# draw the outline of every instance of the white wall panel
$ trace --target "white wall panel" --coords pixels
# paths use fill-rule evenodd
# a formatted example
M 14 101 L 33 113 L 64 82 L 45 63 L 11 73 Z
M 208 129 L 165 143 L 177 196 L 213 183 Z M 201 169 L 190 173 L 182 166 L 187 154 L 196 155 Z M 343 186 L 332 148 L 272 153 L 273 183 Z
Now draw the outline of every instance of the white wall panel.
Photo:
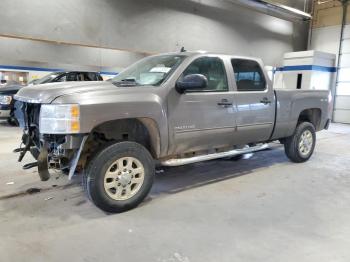
M 338 81 L 342 82 L 346 82 L 350 81 L 350 68 L 340 68 L 338 74 L 339 74 L 338 79 Z
M 342 37 L 346 38 L 350 38 L 350 25 L 346 25 L 344 29 L 344 36 Z
M 337 87 L 336 94 L 339 95 L 346 95 L 350 96 L 350 82 L 340 82 Z
M 350 96 L 339 96 L 339 94 L 336 98 L 337 100 L 336 104 L 335 109 L 350 110 Z M 350 114 L 350 111 L 349 112 Z
M 350 67 L 350 53 L 348 54 L 343 54 L 341 55 L 340 64 L 340 68 L 343 68 Z
M 340 68 L 338 72 L 338 83 L 336 87 L 335 108 L 333 121 L 337 122 L 346 123 L 350 123 L 350 25 L 345 26 L 344 36 L 345 40 L 343 41 L 342 54 L 340 61 Z M 331 27 L 326 27 L 314 29 L 313 31 L 311 48 L 316 50 L 328 52 L 338 54 L 340 41 L 341 26 L 329 26 Z
M 311 46 L 310 49 L 320 51 L 327 52 L 335 54 L 337 54 L 339 50 L 339 40 L 341 32 L 341 27 L 339 26 L 329 26 L 331 27 L 326 27 L 313 29 L 312 34 Z
M 334 122 L 345 123 L 350 123 L 350 115 L 349 110 L 342 110 L 338 109 L 340 110 L 335 110 L 334 115 Z
M 347 88 L 349 88 L 350 82 L 350 26 L 346 25 L 344 29 L 344 33 L 343 38 L 339 69 L 339 76 L 337 86 L 337 94 L 335 102 L 335 117 L 339 122 L 346 123 L 350 123 L 350 95 Z
M 343 42 L 342 51 L 343 55 L 345 53 L 350 53 L 350 37 L 349 39 L 345 39 Z

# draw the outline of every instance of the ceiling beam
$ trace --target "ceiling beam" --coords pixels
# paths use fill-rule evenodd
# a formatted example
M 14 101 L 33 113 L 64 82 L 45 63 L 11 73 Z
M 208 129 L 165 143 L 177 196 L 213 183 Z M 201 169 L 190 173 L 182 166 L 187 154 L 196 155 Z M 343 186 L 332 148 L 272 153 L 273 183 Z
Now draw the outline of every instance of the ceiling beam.
M 308 13 L 298 9 L 269 0 L 227 0 L 233 3 L 235 3 L 263 13 L 283 19 L 292 21 L 299 20 L 303 21 L 307 21 L 312 19 L 312 15 Z

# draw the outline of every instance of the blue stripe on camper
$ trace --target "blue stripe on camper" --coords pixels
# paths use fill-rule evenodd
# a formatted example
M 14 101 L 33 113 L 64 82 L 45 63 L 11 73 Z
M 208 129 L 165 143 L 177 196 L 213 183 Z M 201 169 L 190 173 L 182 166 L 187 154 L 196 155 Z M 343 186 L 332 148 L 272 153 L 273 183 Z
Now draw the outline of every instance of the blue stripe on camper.
M 277 68 L 276 67 L 276 71 L 314 71 L 331 72 L 333 73 L 337 71 L 336 67 L 330 67 L 314 65 L 299 65 L 295 66 L 288 66 Z

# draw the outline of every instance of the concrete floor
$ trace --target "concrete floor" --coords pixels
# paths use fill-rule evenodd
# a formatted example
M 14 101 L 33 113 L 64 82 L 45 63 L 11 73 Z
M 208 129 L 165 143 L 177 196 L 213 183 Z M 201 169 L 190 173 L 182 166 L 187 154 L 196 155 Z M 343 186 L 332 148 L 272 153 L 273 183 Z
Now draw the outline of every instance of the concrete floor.
M 289 262 L 301 261 L 330 262 L 350 262 L 350 125 L 332 125 L 329 131 L 319 132 L 315 154 L 309 162 L 302 164 L 295 164 L 288 161 L 280 145 L 274 144 L 273 149 L 255 154 L 248 159 L 237 161 L 219 160 L 166 170 L 158 172 L 152 193 L 140 207 L 125 213 L 113 215 L 102 212 L 86 199 L 81 189 L 79 178 L 69 183 L 64 175 L 54 174 L 49 182 L 40 182 L 35 170 L 23 171 L 11 150 L 18 145 L 20 130 L 0 123 L 0 261 L 129 261 L 181 262 L 198 261 L 249 261 Z M 25 193 L 28 188 L 40 188 L 41 192 L 34 194 Z

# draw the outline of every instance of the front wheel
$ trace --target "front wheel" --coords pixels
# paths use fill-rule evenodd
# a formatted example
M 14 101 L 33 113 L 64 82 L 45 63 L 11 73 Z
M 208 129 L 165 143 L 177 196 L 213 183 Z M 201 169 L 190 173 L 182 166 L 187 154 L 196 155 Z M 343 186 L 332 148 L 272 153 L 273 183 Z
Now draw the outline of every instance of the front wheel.
M 105 211 L 114 213 L 126 211 L 135 207 L 142 202 L 149 192 L 153 184 L 155 169 L 153 159 L 148 150 L 138 143 L 132 142 L 121 142 L 110 145 L 98 153 L 89 164 L 83 179 L 84 186 L 89 197 L 93 201 L 95 205 Z
M 288 158 L 292 161 L 297 163 L 301 163 L 306 161 L 312 156 L 315 146 L 316 140 L 315 127 L 311 123 L 307 122 L 299 123 L 293 135 L 284 141 L 285 152 Z

